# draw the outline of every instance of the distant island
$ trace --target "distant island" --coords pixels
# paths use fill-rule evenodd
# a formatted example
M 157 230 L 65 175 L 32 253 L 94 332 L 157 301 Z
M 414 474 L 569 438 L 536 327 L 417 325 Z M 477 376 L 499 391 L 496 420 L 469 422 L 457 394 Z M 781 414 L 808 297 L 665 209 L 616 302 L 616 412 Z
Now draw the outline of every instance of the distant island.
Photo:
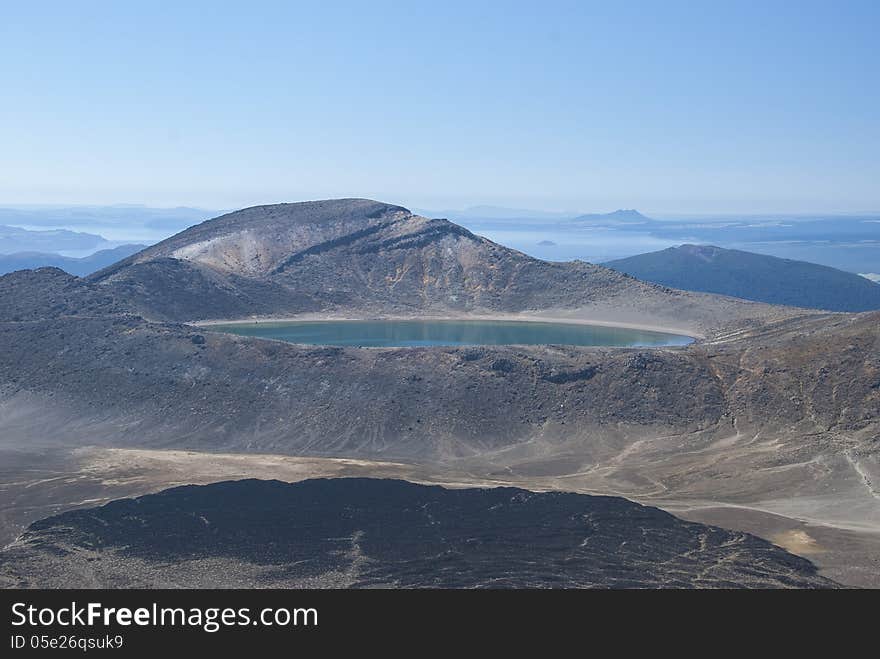
M 654 220 L 645 216 L 634 209 L 619 209 L 613 212 L 602 214 L 587 214 L 578 216 L 573 218 L 572 222 L 588 224 L 618 223 L 621 224 L 650 224 L 655 222 Z
M 50 252 L 94 249 L 107 242 L 102 236 L 90 233 L 73 231 L 65 229 L 31 230 L 13 226 L 0 225 L 0 254 L 10 254 L 18 252 L 33 251 Z

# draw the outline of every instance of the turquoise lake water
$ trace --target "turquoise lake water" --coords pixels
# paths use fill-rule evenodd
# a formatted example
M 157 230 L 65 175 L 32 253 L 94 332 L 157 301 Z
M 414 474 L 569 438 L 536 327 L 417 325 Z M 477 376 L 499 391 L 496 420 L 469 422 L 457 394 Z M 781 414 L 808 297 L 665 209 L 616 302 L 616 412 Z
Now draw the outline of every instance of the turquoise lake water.
M 561 323 L 512 321 L 466 320 L 375 320 L 355 321 L 320 321 L 267 322 L 215 325 L 210 329 L 239 335 L 273 339 L 302 344 L 362 347 L 415 347 L 529 344 L 533 345 L 550 344 L 585 346 L 615 346 L 638 347 L 687 345 L 694 340 L 689 336 L 623 328 Z

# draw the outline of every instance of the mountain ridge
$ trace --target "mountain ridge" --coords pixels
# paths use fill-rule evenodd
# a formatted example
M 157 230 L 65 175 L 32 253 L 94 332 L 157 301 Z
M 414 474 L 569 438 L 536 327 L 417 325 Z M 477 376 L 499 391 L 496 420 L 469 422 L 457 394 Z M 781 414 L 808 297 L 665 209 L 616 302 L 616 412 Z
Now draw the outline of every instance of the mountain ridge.
M 843 312 L 860 312 L 880 309 L 880 285 L 858 275 L 822 265 L 708 245 L 684 244 L 680 246 L 603 263 L 605 265 L 640 279 L 679 289 L 726 295 L 760 302 Z
M 87 276 L 137 252 L 143 250 L 147 245 L 135 244 L 127 244 L 111 248 L 100 250 L 88 256 L 76 258 L 48 252 L 21 252 L 9 254 L 0 254 L 0 276 L 18 270 L 33 270 L 46 267 L 55 267 L 75 276 Z

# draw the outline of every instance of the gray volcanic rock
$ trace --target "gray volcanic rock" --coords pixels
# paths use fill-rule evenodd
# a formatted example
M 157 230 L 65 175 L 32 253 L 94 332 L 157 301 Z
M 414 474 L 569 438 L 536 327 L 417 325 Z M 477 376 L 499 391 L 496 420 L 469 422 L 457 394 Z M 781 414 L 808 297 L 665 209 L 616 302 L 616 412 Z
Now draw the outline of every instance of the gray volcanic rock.
M 752 535 L 684 521 L 662 511 L 618 498 L 561 493 L 537 493 L 515 488 L 479 489 L 445 489 L 396 480 L 355 479 L 308 480 L 297 484 L 251 480 L 175 488 L 154 495 L 115 501 L 99 508 L 72 511 L 34 523 L 23 536 L 0 553 L 0 585 L 7 587 L 77 588 L 184 587 L 611 588 L 829 588 L 837 584 L 817 575 L 814 565 Z
M 877 499 L 874 470 L 880 447 L 880 316 L 783 311 L 724 298 L 664 290 L 594 266 L 544 263 L 492 244 L 444 222 L 437 223 L 376 202 L 348 201 L 250 209 L 202 224 L 87 280 L 49 268 L 0 276 L 0 439 L 12 446 L 51 443 L 66 447 L 98 445 L 405 460 L 422 464 L 465 461 L 473 473 L 493 478 L 567 476 L 584 488 L 644 497 L 685 495 L 734 501 L 825 495 L 844 482 L 852 500 L 833 503 L 834 511 L 852 511 L 854 500 L 873 516 Z M 433 237 L 421 247 L 411 242 L 414 226 L 439 228 L 452 263 L 471 263 L 476 273 L 507 285 L 468 291 L 471 302 L 511 305 L 543 297 L 562 300 L 572 272 L 596 268 L 570 295 L 575 304 L 620 285 L 623 293 L 587 304 L 652 309 L 717 326 L 735 325 L 687 348 L 645 349 L 534 347 L 375 349 L 307 347 L 227 335 L 142 316 L 245 315 L 295 308 L 344 309 L 360 315 L 400 312 L 399 300 L 420 299 L 430 311 L 446 289 L 415 267 L 427 253 L 440 257 Z M 250 275 L 235 250 L 247 243 L 223 238 L 223 231 L 289 232 L 254 251 Z M 361 254 L 391 223 L 410 247 Z M 314 289 L 301 284 L 327 277 L 322 268 L 360 286 L 343 295 L 327 281 Z M 398 284 L 365 285 L 399 258 L 402 263 Z M 352 236 L 350 223 L 382 228 L 373 234 Z M 516 264 L 519 275 L 497 279 L 505 268 Z M 345 239 L 326 240 L 328 227 Z
M 112 293 L 89 285 L 83 280 L 53 266 L 34 270 L 21 270 L 0 277 L 0 321 L 10 321 L 14 322 L 50 318 L 121 314 L 127 313 L 132 306 L 118 300 Z
M 469 454 L 522 441 L 539 430 L 559 435 L 580 431 L 564 424 L 576 422 L 580 427 L 626 423 L 693 429 L 716 423 L 723 413 L 722 391 L 703 358 L 676 350 L 658 352 L 504 347 L 370 349 L 303 346 L 218 333 L 182 325 L 150 323 L 136 317 L 112 316 L 56 319 L 36 322 L 0 323 L 0 402 L 27 395 L 52 396 L 52 408 L 67 408 L 80 422 L 65 416 L 63 435 L 72 439 L 80 427 L 84 438 L 102 436 L 85 425 L 91 416 L 115 420 L 112 441 L 121 445 L 168 446 L 324 455 L 385 456 L 427 459 Z M 40 432 L 46 432 L 47 414 L 41 412 Z M 24 426 L 16 415 L 17 429 Z
M 727 432 L 733 419 L 741 432 L 782 431 L 802 444 L 817 433 L 838 432 L 869 439 L 880 423 L 880 313 L 858 316 L 813 316 L 768 327 L 737 339 L 685 348 L 650 349 L 566 348 L 557 346 L 369 349 L 304 346 L 217 333 L 183 325 L 151 323 L 133 316 L 103 316 L 0 323 L 0 403 L 14 410 L 19 399 L 35 396 L 47 401 L 31 424 L 37 431 L 95 444 L 102 436 L 119 445 L 160 446 L 335 456 L 432 460 L 473 455 L 522 443 L 549 449 L 566 440 L 586 458 L 599 448 L 605 434 Z M 0 414 L 0 431 L 25 436 L 28 426 L 20 410 L 7 421 Z M 64 410 L 55 430 L 51 430 L 52 410 Z M 112 424 L 101 431 L 93 423 Z

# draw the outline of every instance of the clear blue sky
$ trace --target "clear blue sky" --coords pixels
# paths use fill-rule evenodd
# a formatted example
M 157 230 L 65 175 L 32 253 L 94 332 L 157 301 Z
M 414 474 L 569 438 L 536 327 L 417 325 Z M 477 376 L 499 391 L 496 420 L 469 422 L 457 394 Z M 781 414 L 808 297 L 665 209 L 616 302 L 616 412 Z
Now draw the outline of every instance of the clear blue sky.
M 368 196 L 422 208 L 443 209 L 478 203 L 586 212 L 633 206 L 648 212 L 774 212 L 880 210 L 880 2 L 719 2 L 453 2 L 134 2 L 0 2 L 0 203 L 137 203 L 224 208 L 269 202 L 342 196 Z

